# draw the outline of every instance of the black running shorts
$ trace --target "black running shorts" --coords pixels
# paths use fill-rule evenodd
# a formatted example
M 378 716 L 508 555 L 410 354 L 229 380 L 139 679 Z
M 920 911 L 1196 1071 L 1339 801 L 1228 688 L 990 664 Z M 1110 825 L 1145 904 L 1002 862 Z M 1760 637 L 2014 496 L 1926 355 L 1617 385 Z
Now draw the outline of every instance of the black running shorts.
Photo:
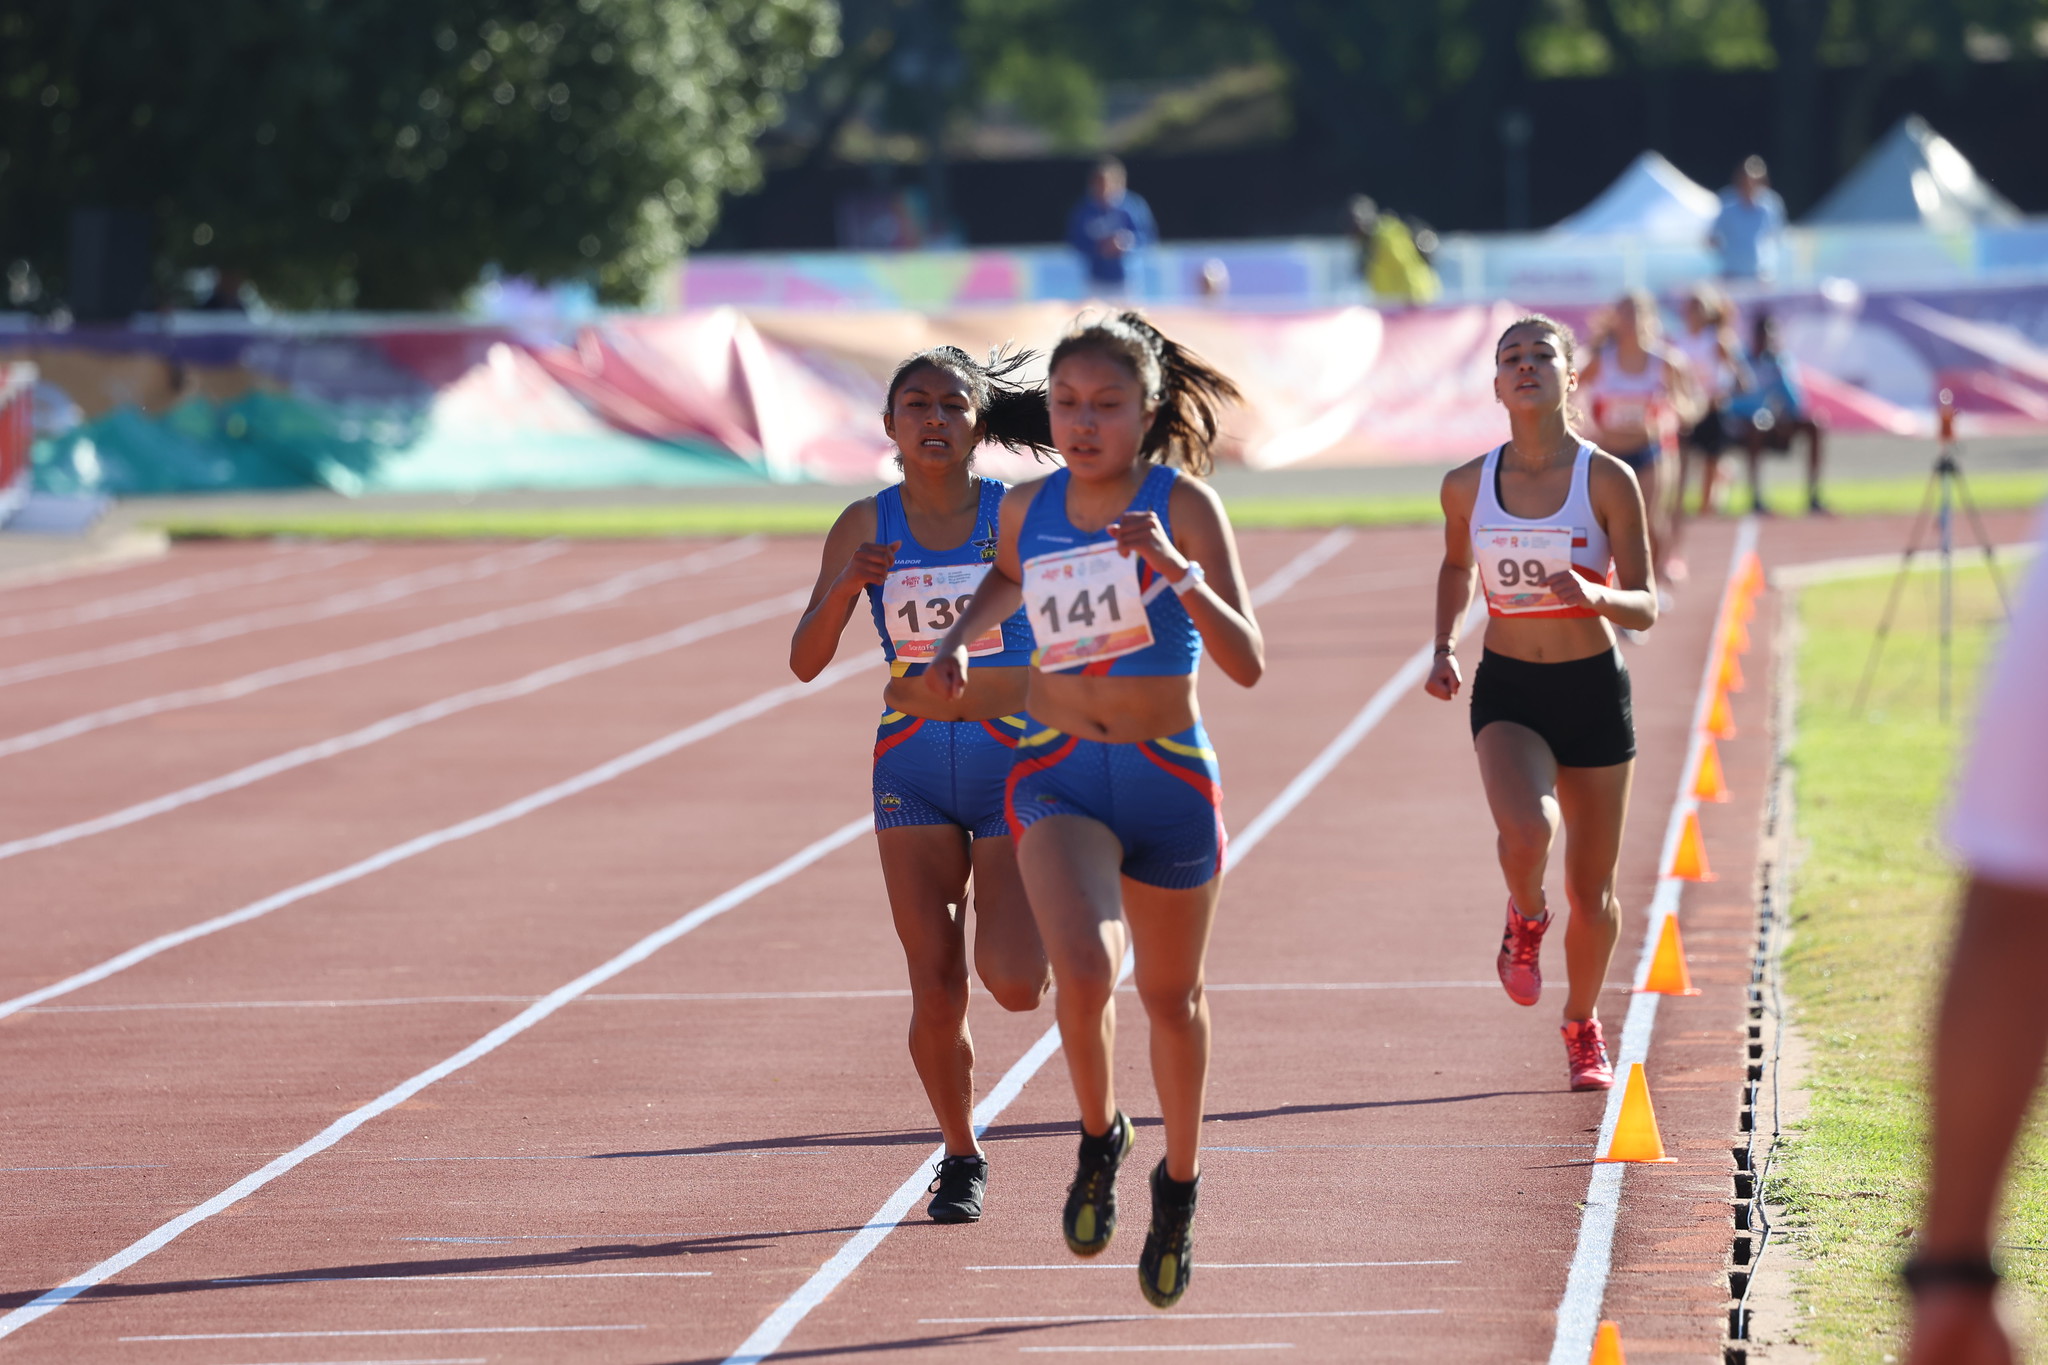
M 1558 764 L 1565 767 L 1604 767 L 1626 762 L 1636 755 L 1629 674 L 1617 648 L 1606 653 L 1563 663 L 1533 663 L 1485 651 L 1471 684 L 1471 727 L 1475 738 L 1485 726 L 1500 720 L 1522 725 L 1543 738 Z

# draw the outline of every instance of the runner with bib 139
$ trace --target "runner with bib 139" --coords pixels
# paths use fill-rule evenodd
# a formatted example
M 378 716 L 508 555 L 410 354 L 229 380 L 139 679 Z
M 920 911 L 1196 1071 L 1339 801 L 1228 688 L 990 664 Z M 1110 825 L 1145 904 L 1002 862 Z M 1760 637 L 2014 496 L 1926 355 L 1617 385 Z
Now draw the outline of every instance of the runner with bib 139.
M 984 366 L 956 347 L 939 347 L 904 360 L 889 385 L 882 423 L 897 449 L 902 482 L 847 507 L 827 536 L 819 579 L 791 642 L 791 669 L 806 682 L 827 668 L 864 593 L 891 672 L 874 749 L 873 794 L 877 840 L 895 927 L 906 953 L 912 996 L 910 1054 L 940 1126 L 946 1154 L 937 1166 L 928 1213 L 936 1222 L 957 1223 L 980 1219 L 989 1169 L 972 1124 L 974 1051 L 968 1027 L 967 889 L 971 878 L 976 922 L 972 953 L 977 974 L 998 1003 L 1011 1010 L 1033 1010 L 1048 987 L 1047 965 L 1018 873 L 1002 801 L 1024 702 L 1031 637 L 1020 612 L 991 622 L 968 646 L 978 662 L 970 688 L 941 697 L 919 681 L 941 637 L 967 609 L 992 564 L 1005 484 L 972 473 L 973 452 L 987 438 L 1013 448 L 1050 448 L 1043 392 L 1007 381 L 1031 355 L 998 356 Z
M 1615 626 L 1647 631 L 1658 617 L 1642 493 L 1629 466 L 1583 440 L 1569 425 L 1567 403 L 1576 382 L 1571 332 L 1550 318 L 1532 314 L 1511 324 L 1497 344 L 1494 392 L 1510 417 L 1510 441 L 1447 475 L 1441 488 L 1447 546 L 1436 593 L 1436 657 L 1425 686 L 1430 695 L 1449 701 L 1462 685 L 1455 647 L 1478 578 L 1489 613 L 1482 659 L 1472 679 L 1471 724 L 1484 787 L 1498 833 L 1498 855 L 1510 895 L 1496 968 L 1515 1003 L 1533 1006 L 1541 995 L 1540 945 L 1551 918 L 1545 903 L 1544 875 L 1560 820 L 1566 833 L 1564 882 L 1570 913 L 1565 935 L 1568 984 L 1562 1023 L 1572 1090 L 1604 1090 L 1614 1082 L 1596 1007 L 1621 927 L 1615 884 L 1635 755 L 1629 677 L 1616 643 Z
M 1117 1105 L 1113 1085 L 1114 993 L 1127 943 L 1135 959 L 1135 985 L 1151 1027 L 1151 1062 L 1165 1127 L 1165 1155 L 1151 1174 L 1152 1221 L 1138 1265 L 1143 1295 L 1159 1308 L 1176 1304 L 1188 1286 L 1210 1042 L 1203 968 L 1220 886 L 1224 847 L 1218 763 L 1197 710 L 1195 674 L 1204 645 L 1225 675 L 1248 687 L 1263 673 L 1263 648 L 1221 500 L 1195 476 L 1208 471 L 1219 405 L 1237 396 L 1233 385 L 1130 311 L 1074 328 L 1053 350 L 1048 381 L 1053 438 L 1068 467 L 1015 490 L 1003 505 L 997 564 L 967 613 L 948 635 L 925 680 L 944 698 L 971 688 L 970 641 L 1022 603 L 1036 637 L 1025 730 L 1009 780 L 1008 806 L 1024 880 L 1054 974 L 1059 1030 L 1082 1117 L 1078 1168 L 1063 1211 L 1063 1233 L 1074 1254 L 1096 1256 L 1108 1246 L 1116 1224 L 1115 1174 L 1133 1145 L 1134 1127 Z

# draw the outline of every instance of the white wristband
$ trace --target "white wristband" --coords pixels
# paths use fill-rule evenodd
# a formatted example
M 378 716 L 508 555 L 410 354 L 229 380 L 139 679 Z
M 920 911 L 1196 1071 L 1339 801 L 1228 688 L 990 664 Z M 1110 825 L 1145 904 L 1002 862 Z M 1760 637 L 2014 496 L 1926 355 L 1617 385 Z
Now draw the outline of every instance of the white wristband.
M 1177 596 L 1184 596 L 1205 582 L 1205 573 L 1201 564 L 1195 561 L 1190 561 L 1187 571 L 1180 580 L 1171 582 L 1169 586 Z

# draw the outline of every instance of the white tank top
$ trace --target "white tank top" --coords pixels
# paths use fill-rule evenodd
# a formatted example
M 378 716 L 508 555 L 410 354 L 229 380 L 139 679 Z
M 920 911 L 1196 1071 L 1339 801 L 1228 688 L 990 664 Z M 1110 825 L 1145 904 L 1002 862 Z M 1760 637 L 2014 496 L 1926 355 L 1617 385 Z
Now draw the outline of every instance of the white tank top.
M 1589 396 L 1590 416 L 1603 433 L 1618 435 L 1642 432 L 1645 447 L 1666 444 L 1675 432 L 1670 429 L 1667 376 L 1668 360 L 1659 350 L 1648 351 L 1644 370 L 1633 374 L 1619 367 L 1618 353 L 1611 349 L 1603 353 L 1603 360 Z
M 1698 333 L 1686 332 L 1677 339 L 1676 346 L 1690 363 L 1693 373 L 1709 400 L 1718 405 L 1734 391 L 1734 374 L 1720 352 L 1720 332 L 1714 327 Z
M 1569 491 L 1561 507 L 1553 515 L 1525 519 L 1508 514 L 1498 496 L 1499 465 L 1504 445 L 1486 455 L 1470 524 L 1473 546 L 1491 616 L 1518 616 L 1548 618 L 1585 618 L 1599 615 L 1589 608 L 1564 606 L 1541 583 L 1566 568 L 1593 582 L 1612 583 L 1613 565 L 1609 540 L 1590 503 L 1589 480 L 1593 447 L 1582 440 L 1575 458 Z

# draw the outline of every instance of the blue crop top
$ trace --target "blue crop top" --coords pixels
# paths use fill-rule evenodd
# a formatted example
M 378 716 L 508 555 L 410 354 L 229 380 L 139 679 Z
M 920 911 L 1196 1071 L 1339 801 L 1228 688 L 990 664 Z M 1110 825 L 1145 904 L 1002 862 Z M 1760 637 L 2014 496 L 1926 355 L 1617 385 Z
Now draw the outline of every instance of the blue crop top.
M 900 486 L 889 486 L 875 495 L 876 543 L 900 542 L 891 572 L 914 568 L 992 564 L 996 556 L 1000 504 L 1009 487 L 995 479 L 979 478 L 979 505 L 975 528 L 965 543 L 943 552 L 926 548 L 912 535 L 903 506 Z M 1030 662 L 1031 636 L 1022 608 L 1001 623 L 1003 651 L 973 657 L 974 667 L 1022 667 Z M 872 584 L 865 589 L 886 660 L 894 676 L 919 676 L 927 668 L 927 662 L 898 660 L 885 617 L 882 590 Z M 941 601 L 937 612 L 928 612 L 921 623 L 935 642 L 952 623 L 951 608 Z
M 1137 570 L 1154 643 L 1136 652 L 1079 667 L 1082 676 L 1184 676 L 1195 672 L 1203 649 L 1200 634 L 1179 598 L 1148 563 L 1140 560 Z M 1047 478 L 1034 495 L 1019 532 L 1018 551 L 1020 562 L 1092 544 L 1112 542 L 1113 537 L 1107 529 L 1087 534 L 1072 525 L 1065 510 L 1070 471 L 1062 467 Z M 1171 539 L 1170 496 L 1181 473 L 1174 467 L 1158 464 L 1151 469 L 1126 511 L 1154 511 Z

